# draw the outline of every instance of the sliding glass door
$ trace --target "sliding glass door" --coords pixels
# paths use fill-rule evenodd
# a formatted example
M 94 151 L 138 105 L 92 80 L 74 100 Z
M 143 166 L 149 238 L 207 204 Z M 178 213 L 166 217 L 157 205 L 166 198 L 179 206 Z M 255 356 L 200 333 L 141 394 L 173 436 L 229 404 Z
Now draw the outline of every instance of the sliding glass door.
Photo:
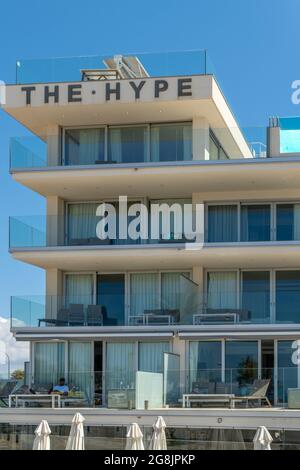
M 64 165 L 94 165 L 98 163 L 102 163 L 104 161 L 105 151 L 105 128 L 93 128 L 87 129 L 83 128 L 81 129 L 66 129 L 65 132 L 64 159 Z
M 34 345 L 34 384 L 39 387 L 44 388 L 48 393 L 51 388 L 58 383 L 60 378 L 65 377 L 65 343 L 61 342 L 36 342 Z
M 212 271 L 208 272 L 207 287 L 207 305 L 208 313 L 217 313 L 223 310 L 237 309 L 237 273 L 234 271 L 223 271 L 216 272 Z
M 236 394 L 245 395 L 249 394 L 253 385 L 254 380 L 258 378 L 258 341 L 225 341 L 225 379 L 226 383 L 231 385 L 231 391 Z
M 123 127 L 112 127 L 108 129 L 108 135 L 109 139 L 108 144 L 108 160 L 112 163 L 134 163 L 146 161 L 146 154 L 147 148 L 146 144 L 147 136 L 147 126 L 125 126 Z
M 151 125 L 151 161 L 159 161 L 163 162 L 170 161 L 185 161 L 192 160 L 192 126 L 189 122 L 185 124 L 171 124 Z
M 300 270 L 293 270 L 289 271 L 276 271 L 276 322 L 289 323 L 300 323 Z
M 207 243 L 215 243 L 222 242 L 226 243 L 231 242 L 236 242 L 238 239 L 238 205 L 208 205 L 208 224 Z
M 300 240 L 300 204 L 277 204 L 276 209 L 276 232 L 277 234 L 276 239 L 280 241 L 289 240 Z
M 259 323 L 265 323 L 270 322 L 270 271 L 243 271 L 242 274 L 241 289 L 242 301 L 241 299 L 242 308 L 247 314 L 248 319 L 252 322 Z
M 97 305 L 102 305 L 103 322 L 104 326 L 123 326 L 125 323 L 125 274 L 99 274 L 97 277 Z
M 189 393 L 216 393 L 216 384 L 222 382 L 222 341 L 193 341 L 189 343 Z
M 94 304 L 94 278 L 93 274 L 67 274 L 65 277 L 65 307 L 69 308 L 68 307 L 72 304 L 80 304 L 86 307 Z
M 265 204 L 248 204 L 250 205 L 243 204 L 241 207 L 241 241 L 246 242 L 265 241 L 269 241 L 271 238 L 271 207 L 269 204 L 263 205 Z
M 69 389 L 75 392 L 80 396 L 85 398 L 90 405 L 92 402 L 92 388 L 94 381 L 94 372 L 92 364 L 92 342 L 74 342 L 69 343 L 68 357 L 69 361 L 68 368 L 68 381 Z

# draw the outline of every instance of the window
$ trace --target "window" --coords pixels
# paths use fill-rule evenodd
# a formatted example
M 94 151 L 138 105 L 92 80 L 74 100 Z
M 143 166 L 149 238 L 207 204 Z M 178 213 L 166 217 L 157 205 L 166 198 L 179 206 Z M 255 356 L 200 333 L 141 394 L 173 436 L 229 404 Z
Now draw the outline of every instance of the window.
M 244 271 L 242 274 L 242 309 L 249 312 L 249 320 L 256 323 L 261 323 L 270 321 L 270 271 Z
M 68 240 L 67 238 L 68 245 L 92 245 L 99 244 L 100 240 L 96 235 L 96 229 L 99 219 L 96 215 L 96 210 L 100 203 L 73 203 L 68 205 L 68 214 L 67 212 L 68 220 Z
M 153 310 L 173 310 L 174 318 L 174 322 L 179 322 L 182 314 L 185 312 L 185 301 L 188 301 L 190 309 L 192 308 L 193 296 L 186 284 L 186 280 L 188 283 L 189 272 L 166 272 L 164 273 L 134 273 L 130 274 L 130 316 L 136 316 L 143 315 L 145 312 Z
M 135 389 L 136 358 L 136 343 L 132 342 L 122 342 L 116 343 L 112 342 L 108 342 L 106 348 L 106 371 L 105 376 L 106 390 Z
M 65 149 L 64 155 L 65 161 L 65 165 L 93 165 L 104 161 L 105 149 L 105 128 L 93 129 L 65 129 Z
M 170 349 L 169 342 L 139 342 L 139 370 L 141 371 L 157 373 L 163 373 L 163 365 L 164 353 L 168 353 Z
M 183 161 L 192 160 L 192 124 L 164 124 L 160 125 L 151 125 L 151 161 Z
M 276 219 L 276 226 L 277 240 L 300 240 L 300 204 L 277 204 Z
M 189 373 L 190 389 L 191 393 L 216 393 L 215 384 L 217 382 L 221 382 L 222 378 L 222 345 L 221 341 L 191 341 L 189 347 Z
M 296 323 L 300 323 L 300 271 L 276 271 L 276 321 L 279 322 Z
M 69 342 L 69 347 L 68 356 L 69 360 L 68 375 L 68 384 L 70 389 L 74 389 L 83 393 L 90 404 L 92 399 L 91 392 L 91 376 L 93 375 L 92 364 L 92 344 L 89 342 L 74 342 Z
M 65 376 L 65 344 L 58 342 L 54 343 L 46 342 L 38 342 L 34 344 L 34 383 L 37 385 L 41 385 L 50 389 L 53 385 L 57 384 L 60 378 Z
M 210 160 L 223 160 L 228 159 L 228 156 L 221 145 L 217 138 L 212 131 L 210 131 L 209 150 Z
M 248 394 L 247 388 L 253 384 L 253 380 L 258 377 L 258 341 L 225 341 L 225 376 L 226 382 L 232 385 L 233 391 L 235 387 L 239 388 L 241 394 Z
M 66 308 L 71 304 L 81 304 L 86 307 L 89 305 L 94 303 L 93 298 L 94 282 L 92 274 L 67 274 L 66 277 L 65 289 L 66 289 L 65 295 L 66 299 Z M 84 320 L 82 317 L 82 324 Z
M 213 205 L 215 206 L 208 205 L 208 237 L 207 241 L 211 243 L 222 242 L 234 242 L 238 240 L 238 205 Z
M 237 309 L 237 273 L 233 271 L 220 271 L 218 272 L 208 272 L 208 276 L 207 283 L 208 281 L 207 292 L 207 308 L 210 313 L 216 313 L 226 309 Z
M 191 226 L 185 226 L 185 214 L 191 215 L 193 219 L 193 213 L 189 214 L 187 211 L 192 207 L 192 199 L 161 199 L 157 200 L 151 200 L 149 207 L 155 204 L 161 207 L 165 205 L 171 210 L 163 217 L 162 211 L 159 215 L 158 229 L 159 235 L 159 239 L 157 240 L 152 239 L 152 242 L 166 243 L 175 242 L 173 243 L 187 242 L 185 241 L 191 242 L 196 238 L 191 236 L 193 236 L 193 223 L 188 224 Z M 149 231 L 151 234 L 151 214 L 149 209 Z M 175 211 L 170 209 L 175 205 Z M 189 208 L 185 208 L 185 204 L 189 206 Z M 187 235 L 187 238 L 184 236 Z
M 108 132 L 109 136 L 108 157 L 109 162 L 114 163 L 133 163 L 146 161 L 146 148 L 147 128 L 140 126 L 129 126 L 127 127 L 109 128 Z
M 251 205 L 241 205 L 241 241 L 269 241 L 271 233 L 271 205 Z

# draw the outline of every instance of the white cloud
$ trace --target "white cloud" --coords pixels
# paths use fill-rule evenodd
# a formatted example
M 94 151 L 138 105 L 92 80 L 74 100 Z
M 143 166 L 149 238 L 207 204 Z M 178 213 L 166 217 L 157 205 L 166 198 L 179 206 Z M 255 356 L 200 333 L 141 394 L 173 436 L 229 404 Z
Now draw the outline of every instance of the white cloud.
M 11 368 L 12 372 L 15 368 L 23 367 L 23 362 L 29 360 L 29 343 L 21 342 L 17 342 L 13 336 L 10 331 L 10 323 L 9 319 L 4 318 L 0 316 L 0 373 L 3 374 L 7 369 L 7 359 L 5 353 L 9 355 L 11 364 Z

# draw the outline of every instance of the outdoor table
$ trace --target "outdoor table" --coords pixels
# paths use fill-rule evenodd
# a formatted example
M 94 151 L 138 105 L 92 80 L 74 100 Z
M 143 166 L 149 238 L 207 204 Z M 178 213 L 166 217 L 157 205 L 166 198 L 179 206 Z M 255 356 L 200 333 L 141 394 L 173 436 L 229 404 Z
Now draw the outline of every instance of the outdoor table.
M 190 394 L 183 394 L 182 403 L 183 408 L 190 407 L 191 402 L 197 402 L 210 403 L 214 402 L 218 403 L 222 402 L 223 403 L 228 403 L 228 404 L 230 408 L 234 408 L 235 406 L 234 401 L 235 395 L 233 394 L 198 394 L 192 393 Z
M 51 407 L 54 408 L 56 407 L 56 398 L 57 400 L 57 405 L 58 409 L 60 406 L 60 402 L 61 398 L 59 394 L 11 394 L 13 395 L 9 395 L 9 406 L 11 409 L 12 405 L 12 400 L 15 399 L 15 407 L 18 407 L 18 403 L 20 402 L 24 405 L 26 402 L 35 401 L 39 402 L 40 401 L 48 401 L 51 403 Z

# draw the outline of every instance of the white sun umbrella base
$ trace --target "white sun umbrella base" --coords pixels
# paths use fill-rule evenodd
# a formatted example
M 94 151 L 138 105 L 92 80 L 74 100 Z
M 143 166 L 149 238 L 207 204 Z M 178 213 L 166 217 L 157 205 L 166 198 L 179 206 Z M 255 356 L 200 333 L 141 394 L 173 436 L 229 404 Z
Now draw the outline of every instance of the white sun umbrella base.
M 254 450 L 271 450 L 271 444 L 273 440 L 272 436 L 271 435 L 265 426 L 260 426 L 257 430 L 257 431 L 253 440 L 254 446 Z
M 167 446 L 165 430 L 166 426 L 165 422 L 163 418 L 164 417 L 159 416 L 153 426 L 153 431 L 149 447 L 149 450 L 167 450 Z
M 51 431 L 48 423 L 46 420 L 42 420 L 38 427 L 36 428 L 35 433 L 35 437 L 33 445 L 33 450 L 50 450 L 50 437 Z
M 143 437 L 143 435 L 139 426 L 137 423 L 132 423 L 127 433 L 126 440 L 126 445 L 125 450 L 144 450 Z
M 84 437 L 84 430 L 83 423 L 85 419 L 80 413 L 76 413 L 73 418 L 71 428 L 66 447 L 66 450 L 85 450 Z

